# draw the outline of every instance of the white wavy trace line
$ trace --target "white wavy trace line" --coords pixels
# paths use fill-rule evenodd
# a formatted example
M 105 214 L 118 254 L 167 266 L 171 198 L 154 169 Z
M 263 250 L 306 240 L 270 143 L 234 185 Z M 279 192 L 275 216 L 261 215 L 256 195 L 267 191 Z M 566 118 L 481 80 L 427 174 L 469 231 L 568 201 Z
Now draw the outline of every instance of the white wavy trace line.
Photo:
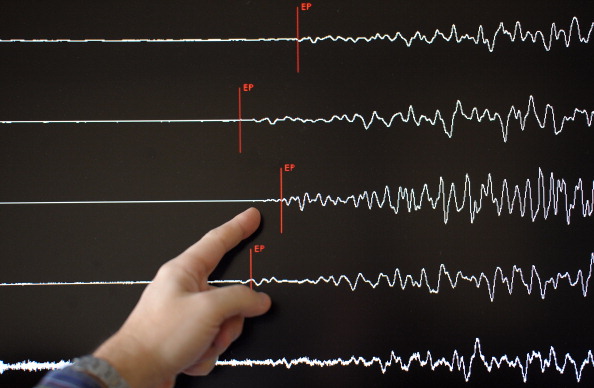
M 545 221 L 552 215 L 565 214 L 566 223 L 570 225 L 572 212 L 577 211 L 585 218 L 594 214 L 594 179 L 590 189 L 584 187 L 584 182 L 580 177 L 571 194 L 571 189 L 564 179 L 556 179 L 551 172 L 548 183 L 541 168 L 539 168 L 537 182 L 534 190 L 530 179 L 527 179 L 523 187 L 516 185 L 510 189 L 507 179 L 502 180 L 501 191 L 497 196 L 492 176 L 488 173 L 487 182 L 481 184 L 478 199 L 472 194 L 472 184 L 469 174 L 466 174 L 463 192 L 461 196 L 453 182 L 448 186 L 443 177 L 440 177 L 437 191 L 432 194 L 428 183 L 424 184 L 419 192 L 413 188 L 400 186 L 394 191 L 387 184 L 381 194 L 377 191 L 367 191 L 342 197 L 319 193 L 312 195 L 306 192 L 302 195 L 296 195 L 279 199 L 269 199 L 264 202 L 283 202 L 287 207 L 296 203 L 300 211 L 304 211 L 306 206 L 316 204 L 327 206 L 350 205 L 357 209 L 362 205 L 369 210 L 386 208 L 391 210 L 396 216 L 402 208 L 409 213 L 423 209 L 424 203 L 428 203 L 433 211 L 442 206 L 444 224 L 447 224 L 452 206 L 455 211 L 459 213 L 465 210 L 469 212 L 471 224 L 483 208 L 484 202 L 495 205 L 497 215 L 501 216 L 505 207 L 511 215 L 518 207 L 521 218 L 528 214 L 532 222 L 535 222 L 540 213 Z
M 13 124 L 116 124 L 139 123 L 169 124 L 184 123 L 197 123 L 201 124 L 214 123 L 227 123 L 234 124 L 239 122 L 275 125 L 279 123 L 288 122 L 307 124 L 316 124 L 321 123 L 328 124 L 338 121 L 345 121 L 351 124 L 359 122 L 366 131 L 376 122 L 390 128 L 399 121 L 405 124 L 412 123 L 419 127 L 425 123 L 442 128 L 443 132 L 450 138 L 454 136 L 455 124 L 459 117 L 468 121 L 485 122 L 493 122 L 499 125 L 503 140 L 507 144 L 510 126 L 517 122 L 522 132 L 526 130 L 528 119 L 532 117 L 536 120 L 538 126 L 543 130 L 548 125 L 552 126 L 554 135 L 559 135 L 568 123 L 572 123 L 583 117 L 587 126 L 591 128 L 594 121 L 594 110 L 590 111 L 580 108 L 574 108 L 572 114 L 558 117 L 552 105 L 546 104 L 543 113 L 539 114 L 537 110 L 534 97 L 531 95 L 524 111 L 512 105 L 507 113 L 501 113 L 476 107 L 465 110 L 461 100 L 457 100 L 451 116 L 445 117 L 438 108 L 432 115 L 416 113 L 414 106 L 410 104 L 406 111 L 397 112 L 386 118 L 374 111 L 368 116 L 359 113 L 351 114 L 336 114 L 326 118 L 304 118 L 291 116 L 235 119 L 141 119 L 89 120 L 2 120 L 0 124 L 8 125 Z
M 8 371 L 38 372 L 59 369 L 61 369 L 72 364 L 72 361 L 68 361 L 62 360 L 58 362 L 38 362 L 29 360 L 13 363 L 5 363 L 2 361 L 0 361 L 0 375 Z
M 483 353 L 480 338 L 475 338 L 473 353 L 468 357 L 463 356 L 458 350 L 454 350 L 450 358 L 433 356 L 431 351 L 413 353 L 408 357 L 397 355 L 396 351 L 392 351 L 387 358 L 377 357 L 370 358 L 351 356 L 346 358 L 322 359 L 307 357 L 253 360 L 249 359 L 239 360 L 235 359 L 221 360 L 217 361 L 216 366 L 239 367 L 246 367 L 265 366 L 272 367 L 283 366 L 288 369 L 300 365 L 304 365 L 312 367 L 359 366 L 369 367 L 378 366 L 383 374 L 391 367 L 400 367 L 401 371 L 409 372 L 414 367 L 429 367 L 432 372 L 440 368 L 446 368 L 451 372 L 461 372 L 466 383 L 471 380 L 473 365 L 483 366 L 487 372 L 491 373 L 504 367 L 520 370 L 523 382 L 528 382 L 528 368 L 534 364 L 539 367 L 541 374 L 551 370 L 563 375 L 567 370 L 573 371 L 577 382 L 581 381 L 583 372 L 586 367 L 594 365 L 594 355 L 592 350 L 588 350 L 586 356 L 581 360 L 569 353 L 560 356 L 552 345 L 547 352 L 532 350 L 523 355 L 510 356 L 506 354 L 499 356 L 489 356 Z M 36 362 L 31 360 L 14 363 L 5 363 L 0 360 L 0 374 L 9 371 L 22 371 L 29 372 L 59 369 L 70 365 L 72 361 L 46 362 Z
M 378 33 L 368 36 L 355 37 L 338 35 L 328 35 L 320 37 L 305 36 L 300 38 L 292 37 L 232 38 L 195 38 L 173 39 L 145 38 L 107 39 L 98 38 L 92 39 L 70 39 L 66 38 L 50 39 L 1 39 L 0 43 L 242 43 L 275 42 L 308 42 L 315 44 L 325 41 L 353 43 L 380 41 L 396 42 L 401 40 L 409 49 L 415 42 L 419 42 L 431 45 L 439 39 L 444 42 L 460 44 L 467 41 L 478 45 L 484 45 L 490 52 L 494 51 L 496 43 L 500 36 L 506 36 L 511 43 L 520 42 L 542 43 L 544 50 L 550 51 L 554 42 L 561 41 L 566 48 L 570 46 L 573 39 L 582 44 L 589 44 L 594 26 L 593 21 L 586 33 L 582 31 L 578 18 L 574 16 L 571 21 L 568 29 L 558 28 L 556 23 L 552 23 L 548 34 L 540 30 L 530 31 L 523 28 L 520 21 L 515 22 L 513 29 L 506 28 L 504 22 L 500 23 L 490 39 L 486 37 L 485 28 L 480 24 L 475 35 L 467 33 L 459 33 L 457 25 L 453 24 L 448 32 L 443 32 L 439 29 L 435 29 L 432 35 L 417 31 L 411 35 L 407 35 L 398 31 L 392 34 Z
M 484 366 L 487 372 L 491 373 L 504 367 L 520 370 L 523 382 L 528 382 L 528 369 L 532 364 L 536 364 L 542 373 L 552 370 L 562 374 L 569 370 L 575 373 L 576 380 L 580 383 L 585 367 L 594 365 L 594 356 L 592 350 L 588 350 L 586 356 L 581 360 L 575 358 L 569 353 L 560 356 L 552 345 L 546 353 L 534 350 L 528 352 L 524 355 L 510 356 L 506 354 L 499 356 L 487 356 L 482 350 L 480 339 L 476 337 L 473 352 L 469 357 L 462 356 L 458 350 L 454 350 L 450 358 L 433 356 L 431 351 L 414 353 L 407 358 L 399 355 L 393 350 L 387 358 L 377 357 L 368 358 L 353 356 L 345 358 L 321 359 L 306 357 L 255 360 L 249 359 L 241 360 L 231 359 L 218 361 L 216 365 L 233 367 L 244 366 L 252 367 L 259 366 L 265 366 L 272 367 L 283 366 L 288 369 L 300 365 L 304 365 L 312 367 L 359 366 L 369 367 L 378 366 L 383 374 L 391 367 L 400 367 L 401 371 L 409 372 L 414 367 L 428 367 L 433 371 L 442 368 L 446 368 L 451 372 L 461 372 L 466 382 L 470 381 L 473 365 Z
M 516 41 L 536 43 L 541 41 L 545 50 L 550 51 L 554 41 L 562 40 L 566 48 L 569 47 L 573 36 L 582 44 L 588 44 L 594 28 L 594 22 L 592 22 L 587 33 L 583 35 L 578 18 L 574 16 L 571 21 L 569 29 L 558 28 L 553 21 L 547 38 L 545 33 L 540 30 L 532 32 L 528 30 L 524 31 L 520 21 L 516 21 L 513 30 L 510 30 L 505 27 L 504 22 L 500 22 L 492 38 L 486 38 L 483 25 L 479 25 L 476 35 L 471 35 L 467 33 L 459 34 L 456 25 L 452 24 L 449 33 L 445 33 L 438 29 L 434 31 L 433 35 L 427 35 L 417 31 L 411 36 L 407 38 L 403 33 L 397 32 L 391 35 L 378 33 L 367 37 L 348 37 L 328 35 L 323 37 L 305 37 L 300 39 L 300 41 L 308 41 L 314 44 L 326 40 L 356 43 L 363 41 L 367 43 L 377 40 L 383 40 L 393 42 L 401 40 L 409 48 L 416 41 L 432 45 L 438 38 L 448 43 L 453 42 L 459 44 L 465 41 L 469 41 L 477 45 L 481 44 L 486 46 L 490 52 L 494 51 L 496 42 L 499 36 L 503 35 L 508 37 L 510 42 L 515 43 Z
M 287 279 L 275 277 L 264 277 L 260 279 L 235 280 L 229 279 L 208 281 L 211 285 L 242 284 L 247 285 L 251 283 L 257 286 L 270 284 L 311 285 L 330 284 L 338 287 L 345 283 L 353 292 L 364 283 L 374 289 L 384 284 L 391 288 L 399 287 L 403 291 L 409 287 L 424 288 L 431 294 L 439 294 L 442 288 L 442 284 L 449 285 L 452 289 L 456 289 L 461 281 L 471 283 L 477 288 L 486 287 L 491 303 L 495 298 L 497 284 L 501 284 L 510 296 L 514 293 L 514 286 L 525 288 L 528 295 L 537 292 L 540 298 L 544 300 L 550 287 L 556 290 L 561 280 L 566 280 L 569 286 L 581 288 L 582 297 L 587 297 L 590 282 L 594 268 L 594 254 L 592 252 L 588 271 L 578 270 L 574 277 L 568 272 L 555 274 L 547 279 L 542 277 L 534 265 L 530 268 L 529 276 L 525 275 L 522 269 L 514 265 L 510 276 L 505 276 L 501 267 L 496 268 L 491 279 L 483 272 L 478 275 L 467 275 L 458 270 L 453 276 L 444 264 L 440 264 L 437 282 L 432 287 L 426 268 L 421 268 L 420 275 L 416 280 L 411 274 L 404 274 L 397 268 L 391 276 L 380 272 L 375 280 L 368 278 L 363 273 L 358 273 L 353 280 L 346 275 L 319 276 L 312 279 Z M 78 286 L 101 285 L 120 285 L 129 286 L 150 284 L 152 281 L 99 281 L 85 282 L 80 281 L 76 282 L 47 282 L 35 283 L 31 282 L 9 283 L 0 283 L 0 287 L 47 286 Z
M 256 286 L 274 283 L 279 284 L 304 285 L 332 284 L 337 287 L 344 283 L 353 292 L 364 283 L 374 289 L 382 285 L 386 285 L 391 288 L 399 287 L 403 291 L 409 287 L 424 288 L 431 294 L 439 294 L 442 288 L 442 284 L 449 285 L 452 289 L 456 289 L 462 281 L 474 284 L 477 289 L 483 286 L 487 289 L 490 301 L 494 302 L 497 284 L 501 284 L 510 296 L 514 293 L 514 285 L 525 288 L 528 295 L 537 292 L 541 299 L 545 299 L 549 288 L 557 289 L 561 280 L 566 280 L 569 286 L 581 288 L 582 297 L 587 297 L 589 285 L 594 267 L 594 253 L 592 253 L 587 273 L 579 269 L 574 277 L 569 272 L 559 273 L 543 280 L 536 267 L 532 266 L 527 277 L 522 269 L 514 265 L 510 276 L 505 276 L 501 267 L 496 268 L 491 279 L 483 272 L 478 275 L 466 275 L 461 271 L 457 271 L 453 276 L 446 268 L 445 264 L 440 264 L 437 282 L 432 286 L 425 268 L 420 271 L 420 276 L 416 279 L 410 274 L 403 274 L 400 269 L 396 269 L 392 275 L 381 273 L 373 280 L 359 272 L 353 280 L 346 275 L 338 275 L 322 276 L 312 279 L 280 279 L 274 276 L 269 278 L 241 280 L 223 280 L 211 282 L 215 284 L 249 284 L 253 281 Z
M 399 214 L 402 205 L 408 213 L 421 210 L 425 202 L 430 204 L 432 210 L 436 210 L 440 204 L 443 210 L 444 224 L 448 222 L 451 207 L 459 213 L 467 209 L 472 224 L 483 207 L 483 201 L 495 205 L 497 215 L 500 216 L 505 208 L 511 215 L 518 207 L 521 218 L 529 214 L 531 221 L 535 222 L 540 213 L 545 221 L 552 215 L 565 214 L 566 223 L 570 225 L 572 212 L 581 210 L 582 218 L 591 217 L 594 211 L 594 180 L 591 189 L 584 187 L 584 181 L 580 177 L 571 194 L 571 186 L 563 179 L 556 179 L 551 172 L 548 182 L 540 168 L 534 190 L 531 180 L 527 179 L 523 187 L 516 185 L 511 188 L 506 179 L 502 181 L 501 192 L 498 197 L 490 172 L 487 177 L 487 183 L 481 183 L 478 199 L 473 195 L 470 175 L 466 174 L 462 196 L 453 181 L 447 188 L 444 178 L 440 176 L 437 191 L 432 194 L 428 183 L 423 184 L 420 194 L 413 188 L 400 186 L 394 191 L 387 184 L 381 193 L 374 190 L 345 196 L 303 193 L 305 194 L 281 198 L 238 200 L 142 200 L 58 201 L 36 201 L 28 202 L 18 201 L 0 202 L 0 206 L 51 205 L 82 205 L 99 204 L 103 205 L 124 204 L 151 204 L 225 202 L 282 203 L 290 207 L 294 202 L 302 212 L 307 205 L 318 204 L 324 207 L 330 205 L 350 205 L 357 208 L 364 204 L 370 211 L 374 208 L 389 208 L 395 214 Z M 392 191 L 398 193 L 393 196 Z
M 304 118 L 288 116 L 273 118 L 248 119 L 243 121 L 259 123 L 265 122 L 271 125 L 284 122 L 297 122 L 305 124 L 330 123 L 337 121 L 344 121 L 351 123 L 360 122 L 367 131 L 376 121 L 389 128 L 399 121 L 403 123 L 413 123 L 418 127 L 425 123 L 442 128 L 449 139 L 453 137 L 456 121 L 459 116 L 468 121 L 474 121 L 481 123 L 485 121 L 497 123 L 501 130 L 503 141 L 508 142 L 509 128 L 513 123 L 518 122 L 522 133 L 526 129 L 528 118 L 533 117 L 542 130 L 549 124 L 552 125 L 554 134 L 559 135 L 567 124 L 575 122 L 578 118 L 583 117 L 587 126 L 591 128 L 594 121 L 594 110 L 589 111 L 586 109 L 574 108 L 572 114 L 568 116 L 564 115 L 560 118 L 556 116 L 553 105 L 546 104 L 543 114 L 539 114 L 536 107 L 534 96 L 531 95 L 524 111 L 512 105 L 506 115 L 486 109 L 481 110 L 477 106 L 465 111 L 461 101 L 457 100 L 453 112 L 449 118 L 445 118 L 438 108 L 432 115 L 417 114 L 413 105 L 409 105 L 407 110 L 392 114 L 389 118 L 385 118 L 375 111 L 367 117 L 359 113 L 351 114 L 333 115 L 329 118 Z

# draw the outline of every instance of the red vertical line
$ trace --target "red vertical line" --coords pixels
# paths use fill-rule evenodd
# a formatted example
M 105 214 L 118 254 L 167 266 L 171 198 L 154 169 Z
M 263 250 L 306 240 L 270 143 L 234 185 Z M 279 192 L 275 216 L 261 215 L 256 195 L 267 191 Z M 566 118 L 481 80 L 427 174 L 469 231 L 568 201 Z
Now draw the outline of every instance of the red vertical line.
M 280 171 L 280 202 L 279 200 L 280 206 L 280 234 L 283 234 L 283 170 L 281 166 Z
M 299 73 L 300 71 L 300 33 L 299 29 L 300 25 L 299 18 L 299 7 L 296 7 L 296 72 Z
M 241 93 L 241 87 L 239 87 L 238 90 L 238 119 L 239 117 L 238 124 L 238 135 L 239 153 L 242 153 L 242 114 Z
M 251 248 L 249 251 L 250 256 L 249 259 L 249 261 L 250 285 L 250 289 L 253 289 L 254 282 L 253 277 L 253 252 Z

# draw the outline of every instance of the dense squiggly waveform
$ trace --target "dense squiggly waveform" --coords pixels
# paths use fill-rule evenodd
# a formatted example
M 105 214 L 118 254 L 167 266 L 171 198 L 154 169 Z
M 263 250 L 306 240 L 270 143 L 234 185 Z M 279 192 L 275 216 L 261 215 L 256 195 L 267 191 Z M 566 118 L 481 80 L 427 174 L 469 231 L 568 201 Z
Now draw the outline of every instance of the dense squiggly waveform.
M 27 361 L 18 362 L 14 363 L 5 363 L 0 360 L 0 374 L 9 371 L 14 371 L 35 372 L 52 370 L 56 369 L 60 369 L 72 364 L 72 362 L 63 360 L 58 362 L 39 362 L 27 360 Z
M 415 279 L 411 274 L 403 274 L 400 269 L 396 269 L 392 275 L 381 273 L 375 279 L 369 278 L 359 272 L 354 278 L 343 275 L 320 276 L 313 279 L 284 279 L 276 277 L 263 278 L 259 280 L 254 279 L 244 280 L 215 280 L 210 283 L 217 284 L 248 284 L 253 281 L 256 286 L 261 286 L 265 284 L 291 284 L 300 285 L 307 284 L 311 285 L 330 284 L 335 286 L 346 285 L 353 291 L 364 285 L 374 288 L 384 285 L 393 288 L 398 287 L 403 291 L 409 287 L 424 288 L 431 294 L 438 294 L 442 288 L 448 286 L 454 289 L 458 287 L 462 281 L 473 284 L 476 288 L 485 287 L 492 303 L 494 299 L 498 283 L 512 296 L 515 288 L 523 287 L 529 296 L 536 292 L 544 300 L 550 287 L 556 290 L 562 280 L 566 280 L 569 286 L 580 288 L 583 296 L 587 296 L 590 281 L 594 267 L 594 253 L 592 253 L 588 272 L 580 270 L 573 276 L 567 272 L 557 274 L 548 278 L 542 278 L 534 264 L 526 275 L 522 269 L 515 265 L 512 268 L 511 275 L 506 276 L 501 266 L 496 268 L 491 279 L 483 272 L 478 275 L 466 275 L 461 270 L 451 274 L 444 264 L 440 264 L 436 285 L 431 285 L 426 268 L 421 269 L 419 277 Z
M 436 110 L 432 115 L 418 114 L 411 104 L 405 112 L 398 112 L 393 114 L 388 118 L 384 118 L 376 110 L 368 117 L 358 113 L 351 115 L 334 115 L 329 118 L 303 118 L 287 116 L 276 118 L 246 119 L 242 120 L 260 123 L 265 122 L 271 125 L 283 122 L 296 122 L 312 124 L 321 123 L 328 124 L 337 121 L 346 121 L 350 123 L 360 122 L 367 131 L 376 121 L 387 127 L 391 127 L 398 121 L 405 123 L 413 123 L 417 126 L 427 123 L 433 126 L 441 127 L 443 131 L 449 138 L 453 137 L 456 120 L 460 117 L 469 121 L 486 122 L 496 122 L 499 126 L 505 143 L 508 139 L 510 126 L 516 122 L 520 125 L 521 131 L 525 130 L 529 118 L 533 116 L 539 127 L 543 129 L 549 124 L 553 127 L 554 134 L 559 135 L 567 124 L 574 121 L 580 117 L 584 118 L 587 126 L 591 128 L 594 121 L 594 110 L 574 108 L 572 114 L 568 116 L 557 117 L 553 107 L 549 104 L 545 105 L 544 113 L 538 114 L 534 97 L 530 95 L 527 108 L 523 111 L 512 105 L 507 113 L 492 112 L 489 108 L 481 110 L 476 107 L 465 110 L 461 101 L 457 100 L 454 110 L 450 117 L 445 118 L 440 110 Z
M 451 211 L 461 212 L 468 211 L 472 224 L 485 204 L 493 204 L 499 217 L 506 209 L 509 214 L 517 212 L 523 217 L 528 215 L 533 222 L 541 215 L 545 220 L 554 215 L 565 214 L 566 224 L 570 225 L 572 213 L 577 212 L 584 217 L 591 217 L 594 211 L 594 180 L 590 189 L 584 186 L 584 181 L 580 178 L 573 188 L 563 179 L 556 179 L 552 172 L 547 180 L 539 167 L 536 185 L 528 178 L 523 186 L 517 185 L 511 186 L 505 178 L 501 185 L 501 191 L 497 195 L 492 176 L 488 173 L 487 182 L 480 185 L 480 194 L 473 194 L 471 179 L 467 173 L 462 194 L 453 181 L 449 186 L 441 176 L 436 190 L 431 190 L 428 183 L 425 183 L 420 191 L 407 187 L 400 186 L 395 190 L 386 185 L 383 192 L 370 191 L 344 196 L 305 193 L 279 199 L 268 199 L 267 202 L 281 202 L 290 207 L 294 202 L 301 211 L 314 204 L 325 206 L 349 205 L 358 208 L 362 206 L 370 210 L 374 208 L 391 210 L 395 214 L 399 214 L 402 208 L 409 213 L 420 210 L 427 206 L 434 210 L 440 208 L 443 212 L 443 221 L 447 224 Z
M 575 373 L 576 380 L 580 383 L 585 367 L 594 365 L 594 356 L 592 350 L 588 350 L 582 361 L 569 353 L 560 356 L 552 345 L 546 352 L 534 350 L 529 351 L 524 355 L 511 356 L 506 354 L 501 356 L 489 356 L 483 352 L 480 339 L 476 338 L 474 345 L 474 352 L 467 358 L 456 349 L 450 358 L 434 356 L 429 350 L 425 353 L 417 352 L 407 357 L 399 355 L 393 350 L 387 358 L 377 357 L 368 358 L 353 356 L 345 358 L 337 358 L 324 360 L 307 357 L 254 360 L 250 359 L 240 360 L 219 360 L 216 365 L 237 367 L 241 366 L 264 366 L 273 367 L 282 366 L 288 369 L 300 365 L 304 365 L 312 367 L 357 366 L 371 367 L 378 366 L 383 374 L 391 367 L 398 367 L 403 371 L 409 372 L 414 367 L 428 367 L 433 371 L 442 368 L 446 368 L 451 372 L 458 372 L 462 374 L 466 382 L 470 381 L 472 374 L 473 367 L 482 366 L 490 373 L 505 367 L 519 369 L 523 382 L 528 382 L 528 368 L 536 363 L 542 374 L 551 369 L 563 375 L 568 370 Z
M 348 37 L 328 35 L 323 37 L 303 37 L 299 41 L 308 41 L 315 44 L 321 41 L 348 42 L 352 43 L 380 41 L 388 41 L 393 42 L 402 41 L 407 47 L 411 47 L 416 41 L 428 44 L 432 44 L 439 40 L 450 43 L 461 43 L 469 41 L 477 45 L 481 44 L 487 47 L 490 52 L 494 51 L 497 40 L 502 36 L 507 37 L 511 43 L 522 42 L 541 43 L 546 51 L 550 51 L 554 42 L 561 40 L 566 47 L 570 46 L 572 38 L 583 44 L 588 44 L 594 29 L 594 21 L 586 32 L 582 32 L 577 16 L 573 17 L 568 29 L 558 28 L 556 23 L 552 23 L 548 34 L 540 30 L 530 31 L 523 28 L 519 20 L 515 22 L 513 30 L 506 28 L 504 22 L 500 22 L 491 38 L 487 38 L 484 26 L 480 25 L 475 35 L 464 33 L 459 33 L 457 27 L 454 23 L 448 32 L 443 32 L 437 28 L 432 34 L 424 34 L 419 31 L 407 36 L 399 31 L 393 34 L 383 34 L 379 33 L 365 37 Z

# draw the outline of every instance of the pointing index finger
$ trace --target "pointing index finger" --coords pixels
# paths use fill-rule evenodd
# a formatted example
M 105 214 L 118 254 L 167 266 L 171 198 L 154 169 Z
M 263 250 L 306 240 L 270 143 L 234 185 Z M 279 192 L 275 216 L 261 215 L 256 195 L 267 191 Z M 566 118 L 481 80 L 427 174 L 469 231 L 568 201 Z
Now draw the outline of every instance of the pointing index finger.
M 192 273 L 198 276 L 203 276 L 207 277 L 214 269 L 226 252 L 227 252 L 244 239 L 251 235 L 259 226 L 261 217 L 259 211 L 254 208 L 249 208 L 224 224 L 208 232 L 203 237 L 174 260 L 183 265 Z

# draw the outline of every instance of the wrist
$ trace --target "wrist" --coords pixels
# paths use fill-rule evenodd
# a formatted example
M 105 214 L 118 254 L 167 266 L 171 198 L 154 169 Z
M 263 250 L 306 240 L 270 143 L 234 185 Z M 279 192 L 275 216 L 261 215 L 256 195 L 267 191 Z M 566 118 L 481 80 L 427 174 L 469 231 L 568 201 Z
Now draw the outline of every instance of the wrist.
M 74 371 L 86 374 L 94 380 L 98 382 L 102 387 L 115 388 L 131 388 L 112 365 L 105 360 L 91 355 L 87 355 L 76 359 L 70 368 Z
M 174 376 L 167 375 L 162 369 L 155 357 L 142 343 L 132 336 L 118 332 L 102 344 L 93 354 L 94 357 L 107 361 L 119 374 L 127 383 L 132 388 L 169 387 L 173 386 Z

